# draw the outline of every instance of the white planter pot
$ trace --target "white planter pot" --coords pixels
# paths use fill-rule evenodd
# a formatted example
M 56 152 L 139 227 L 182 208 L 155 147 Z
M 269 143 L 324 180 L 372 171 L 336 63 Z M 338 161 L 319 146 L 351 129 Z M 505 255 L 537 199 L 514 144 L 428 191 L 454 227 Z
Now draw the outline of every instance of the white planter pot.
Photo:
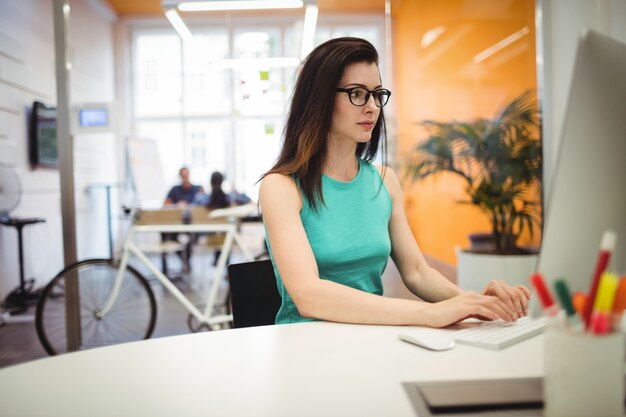
M 457 283 L 463 290 L 478 291 L 483 291 L 490 280 L 501 280 L 505 281 L 511 285 L 524 285 L 530 288 L 529 277 L 535 270 L 538 254 L 502 255 L 470 253 L 457 248 L 456 250 L 457 258 Z

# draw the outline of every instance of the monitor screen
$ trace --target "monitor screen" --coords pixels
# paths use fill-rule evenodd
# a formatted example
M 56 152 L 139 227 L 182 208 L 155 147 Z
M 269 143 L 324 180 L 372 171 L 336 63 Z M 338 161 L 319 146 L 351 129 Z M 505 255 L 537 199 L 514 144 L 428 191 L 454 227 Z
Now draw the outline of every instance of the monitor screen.
M 79 110 L 79 126 L 84 127 L 101 127 L 109 125 L 109 116 L 107 108 L 83 108 Z
M 572 82 L 555 166 L 555 170 L 546 207 L 544 230 L 537 268 L 550 283 L 559 278 L 565 279 L 571 291 L 588 292 L 596 262 L 602 236 L 605 230 L 614 230 L 617 234 L 617 245 L 608 268 L 622 276 L 626 271 L 626 135 L 626 45 L 592 31 L 586 31 L 579 40 Z M 537 312 L 537 302 L 533 300 L 533 310 Z
M 58 164 L 57 129 L 56 124 L 57 120 L 56 116 L 57 112 L 55 107 L 52 107 L 38 101 L 34 101 L 31 117 L 30 140 L 29 149 L 31 164 L 41 166 L 56 167 Z

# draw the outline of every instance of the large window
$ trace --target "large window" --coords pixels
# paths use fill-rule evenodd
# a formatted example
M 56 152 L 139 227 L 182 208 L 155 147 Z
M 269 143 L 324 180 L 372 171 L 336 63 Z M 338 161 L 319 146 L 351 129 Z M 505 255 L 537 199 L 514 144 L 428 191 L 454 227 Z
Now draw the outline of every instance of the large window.
M 247 194 L 256 201 L 258 190 L 257 180 L 261 174 L 271 167 L 278 154 L 285 116 L 297 66 L 299 62 L 301 23 L 295 19 L 254 25 L 247 22 L 239 24 L 234 21 L 228 26 L 211 24 L 190 26 L 194 36 L 192 41 L 184 43 L 169 26 L 154 28 L 136 28 L 133 32 L 133 122 L 135 136 L 157 141 L 166 180 L 165 189 L 177 182 L 178 168 L 183 165 L 190 167 L 193 182 L 203 185 L 207 190 L 210 173 L 217 170 L 224 173 L 226 178 L 225 186 Z M 382 18 L 368 17 L 361 19 L 350 17 L 350 24 L 343 21 L 318 22 L 315 40 L 316 45 L 336 36 L 361 36 L 374 43 L 383 57 Z

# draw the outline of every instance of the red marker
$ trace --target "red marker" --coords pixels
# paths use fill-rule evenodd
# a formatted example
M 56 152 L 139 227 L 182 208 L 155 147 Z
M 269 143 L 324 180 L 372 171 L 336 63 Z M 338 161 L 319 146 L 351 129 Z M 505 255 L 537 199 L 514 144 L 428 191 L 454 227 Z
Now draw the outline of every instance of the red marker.
M 545 284 L 542 275 L 539 273 L 534 273 L 530 278 L 531 284 L 535 289 L 541 302 L 543 311 L 545 316 L 551 317 L 556 316 L 558 312 L 558 307 L 554 302 L 553 298 Z
M 610 259 L 611 254 L 615 248 L 617 239 L 617 236 L 615 232 L 611 230 L 607 230 L 603 234 L 595 269 L 585 308 L 583 318 L 586 328 L 589 329 L 591 322 L 591 316 L 599 283 L 600 277 L 607 267 Z

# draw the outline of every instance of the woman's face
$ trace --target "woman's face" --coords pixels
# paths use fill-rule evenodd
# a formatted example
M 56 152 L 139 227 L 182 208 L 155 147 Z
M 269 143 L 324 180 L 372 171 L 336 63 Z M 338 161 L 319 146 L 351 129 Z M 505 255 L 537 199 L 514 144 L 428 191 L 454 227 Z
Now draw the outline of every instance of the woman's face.
M 371 94 L 364 106 L 357 106 L 351 103 L 348 92 L 336 92 L 333 114 L 330 131 L 330 138 L 334 141 L 349 141 L 355 143 L 365 143 L 371 139 L 371 135 L 380 113 L 380 109 L 375 104 Z M 348 65 L 344 70 L 342 77 L 337 87 L 342 88 L 363 87 L 371 91 L 381 88 L 379 69 L 375 63 L 360 62 Z

